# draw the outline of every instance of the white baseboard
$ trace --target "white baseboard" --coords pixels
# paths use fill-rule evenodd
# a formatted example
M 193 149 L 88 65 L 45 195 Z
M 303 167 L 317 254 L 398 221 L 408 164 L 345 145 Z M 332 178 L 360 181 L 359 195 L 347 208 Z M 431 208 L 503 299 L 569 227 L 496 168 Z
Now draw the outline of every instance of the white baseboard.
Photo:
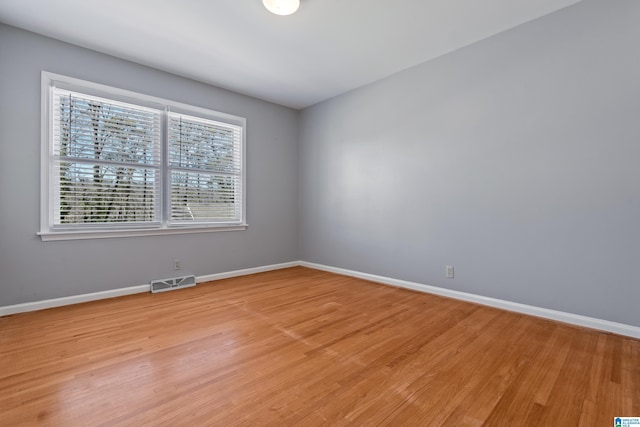
M 196 283 L 212 281 L 299 266 L 330 272 L 363 279 L 383 284 L 457 299 L 562 322 L 579 326 L 613 333 L 640 339 L 640 327 L 569 313 L 522 304 L 443 288 L 340 268 L 303 261 L 289 262 L 196 277 Z M 150 291 L 150 284 L 66 297 L 0 307 L 0 316 L 8 315 L 56 307 Z
M 306 267 L 368 280 L 379 283 L 462 300 L 511 311 L 548 319 L 584 327 L 608 332 L 640 339 L 640 327 L 569 313 L 522 304 L 448 289 L 401 280 L 324 265 L 301 261 L 299 265 Z
M 13 305 L 0 307 L 0 316 L 3 316 L 20 313 L 40 310 L 57 307 L 92 301 L 96 300 L 105 299 L 150 291 L 150 284 L 149 284 L 98 292 L 44 300 Z
M 150 284 L 142 285 L 84 294 L 32 302 L 0 307 L 0 316 L 2 316 L 45 309 L 110 298 L 128 295 L 138 293 L 150 292 Z M 301 262 L 295 261 L 293 262 L 270 265 L 209 275 L 195 277 L 197 283 L 217 280 L 275 270 L 291 267 L 299 266 Z
M 265 266 L 253 268 L 239 270 L 196 277 L 196 282 L 198 283 L 218 280 L 235 277 L 254 274 L 264 272 L 287 268 L 299 266 L 301 265 L 301 261 L 294 261 L 290 262 Z

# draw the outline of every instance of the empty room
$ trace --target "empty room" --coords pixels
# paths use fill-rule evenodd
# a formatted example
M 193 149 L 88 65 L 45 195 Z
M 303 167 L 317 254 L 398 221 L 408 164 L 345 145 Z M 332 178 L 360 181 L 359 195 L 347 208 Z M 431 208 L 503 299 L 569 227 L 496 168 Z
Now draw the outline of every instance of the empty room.
M 1 426 L 531 426 L 640 427 L 640 2 L 636 0 L 407 0 L 207 0 L 167 1 L 0 0 L 0 421 Z

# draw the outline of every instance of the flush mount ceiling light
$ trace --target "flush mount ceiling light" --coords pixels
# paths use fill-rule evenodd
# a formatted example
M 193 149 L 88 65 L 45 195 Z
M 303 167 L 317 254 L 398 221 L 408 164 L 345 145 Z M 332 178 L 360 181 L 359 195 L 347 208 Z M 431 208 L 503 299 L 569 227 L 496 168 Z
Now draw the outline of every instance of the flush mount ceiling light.
M 292 14 L 298 10 L 300 4 L 300 0 L 263 0 L 264 6 L 271 12 L 278 15 L 288 15 Z

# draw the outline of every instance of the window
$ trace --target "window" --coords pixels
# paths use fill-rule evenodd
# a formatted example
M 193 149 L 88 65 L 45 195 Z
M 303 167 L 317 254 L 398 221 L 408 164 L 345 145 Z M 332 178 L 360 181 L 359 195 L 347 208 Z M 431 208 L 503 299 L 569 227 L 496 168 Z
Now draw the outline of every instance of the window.
M 244 139 L 245 119 L 118 89 L 43 72 L 43 152 L 41 237 L 45 240 L 131 236 L 136 235 L 214 231 L 246 228 L 244 217 Z
M 241 166 L 239 154 L 241 132 L 238 132 L 236 127 L 221 123 L 173 113 L 168 114 L 169 127 L 168 137 L 169 143 L 169 163 L 171 187 L 171 200 L 170 221 L 174 223 L 239 221 L 241 214 L 240 204 L 235 203 L 241 196 Z

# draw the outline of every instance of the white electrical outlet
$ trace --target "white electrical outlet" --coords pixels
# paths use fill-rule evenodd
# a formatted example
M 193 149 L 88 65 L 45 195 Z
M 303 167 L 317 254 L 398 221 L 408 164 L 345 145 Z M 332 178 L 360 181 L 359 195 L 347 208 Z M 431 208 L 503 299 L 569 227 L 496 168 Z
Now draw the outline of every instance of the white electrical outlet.
M 446 278 L 454 278 L 454 267 L 452 266 L 446 266 Z
M 181 261 L 178 259 L 174 259 L 173 263 L 174 267 L 174 270 L 181 270 L 182 266 L 181 265 Z

